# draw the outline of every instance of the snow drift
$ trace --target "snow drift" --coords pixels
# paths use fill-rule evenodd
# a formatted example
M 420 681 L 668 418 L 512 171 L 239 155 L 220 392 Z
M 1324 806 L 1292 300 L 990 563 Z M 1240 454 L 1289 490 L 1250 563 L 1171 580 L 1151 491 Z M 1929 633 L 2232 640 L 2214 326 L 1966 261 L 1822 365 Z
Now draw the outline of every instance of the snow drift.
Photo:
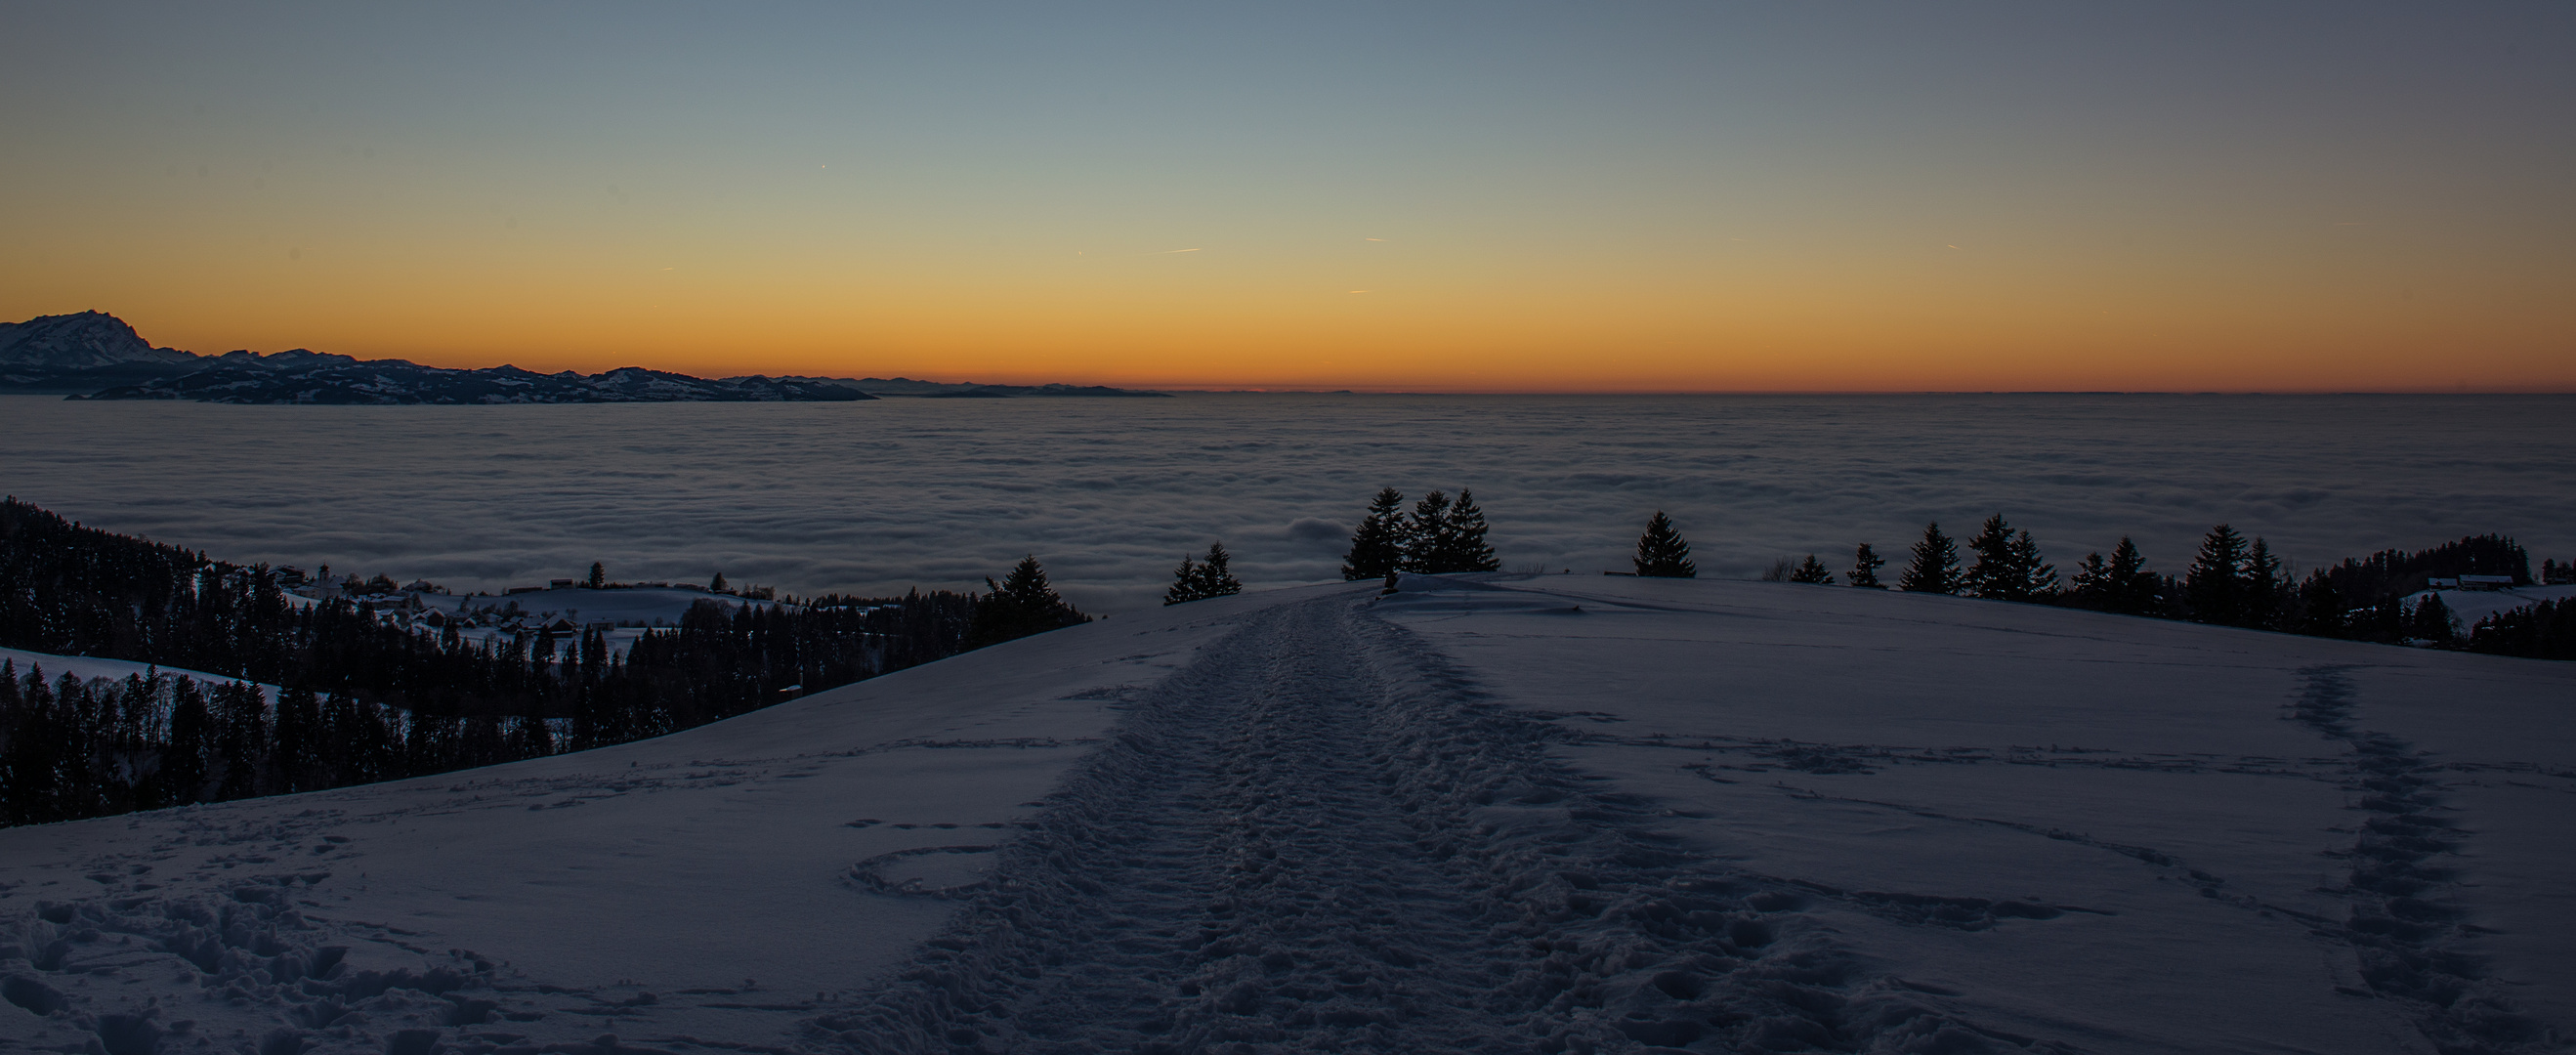
M 1484 576 L 1274 591 L 1127 615 L 962 656 L 649 742 L 413 781 L 0 832 L 0 1047 L 110 1052 L 1033 1051 L 2484 1051 L 2553 1050 L 2576 1013 L 2574 668 L 2000 604 L 1787 584 Z

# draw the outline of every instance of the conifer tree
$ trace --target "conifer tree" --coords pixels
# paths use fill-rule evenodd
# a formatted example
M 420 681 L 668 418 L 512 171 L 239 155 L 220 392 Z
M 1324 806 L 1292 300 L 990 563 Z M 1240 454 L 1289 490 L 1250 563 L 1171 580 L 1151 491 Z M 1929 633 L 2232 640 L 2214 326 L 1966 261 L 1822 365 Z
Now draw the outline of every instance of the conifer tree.
M 2022 599 L 2028 601 L 2040 601 L 2056 593 L 2058 589 L 2058 576 L 2054 565 L 2046 562 L 2029 532 L 2025 529 L 2017 531 L 2008 551 L 2015 565 L 2023 574 L 2021 587 Z
M 519 719 L 514 738 L 514 751 L 518 758 L 535 758 L 548 756 L 555 753 L 551 731 L 545 719 L 535 716 L 527 716 Z
M 2131 538 L 2124 535 L 2112 555 L 2108 569 L 2109 578 L 2106 610 L 2126 614 L 2143 615 L 2154 614 L 2162 603 L 2158 595 L 2163 577 L 2149 570 L 2143 557 Z
M 1435 489 L 1418 501 L 1406 526 L 1405 549 L 1398 566 L 1402 571 L 1416 573 L 1437 573 L 1454 547 L 1449 511 L 1451 502 L 1444 492 Z
M 13 825 L 51 822 L 63 818 L 60 803 L 63 786 L 62 746 L 65 736 L 55 712 L 53 694 L 43 681 L 41 664 L 32 664 L 17 686 L 18 701 L 5 753 L 0 753 L 0 820 Z
M 1812 553 L 1807 555 L 1803 563 L 1788 576 L 1789 582 L 1808 584 L 1831 584 L 1834 576 Z
M 1877 575 L 1877 570 L 1885 565 L 1885 560 L 1876 554 L 1870 543 L 1859 543 L 1856 548 L 1854 568 L 1847 575 L 1849 585 L 1856 588 L 1883 589 L 1887 588 Z
M 586 582 L 587 587 L 595 590 L 604 588 L 607 584 L 603 564 L 595 561 L 590 567 Z
M 2276 625 L 2288 600 L 2289 583 L 2281 562 L 2269 549 L 2264 539 L 2258 536 L 2253 541 L 2247 557 L 2244 580 L 2245 613 L 2244 626 L 2271 627 Z
M 1691 558 L 1689 544 L 1681 536 L 1665 512 L 1660 510 L 1650 519 L 1638 542 L 1636 554 L 1632 559 L 1636 576 L 1643 577 L 1696 578 L 1696 567 Z
M 236 681 L 216 688 L 213 709 L 219 722 L 216 738 L 217 752 L 222 770 L 216 795 L 217 800 L 227 801 L 257 795 L 262 748 L 268 739 L 266 704 L 263 691 L 255 685 Z
M 966 647 L 977 648 L 1090 620 L 1054 592 L 1042 567 L 1031 554 L 1020 561 L 1001 583 L 986 580 L 989 591 L 978 603 L 966 638 Z
M 1448 513 L 1449 528 L 1443 562 L 1451 572 L 1464 573 L 1498 571 L 1500 563 L 1494 550 L 1487 542 L 1489 527 L 1480 507 L 1473 501 L 1471 489 L 1462 488 L 1457 500 Z
M 2112 581 L 2107 562 L 2099 551 L 2091 551 L 2079 562 L 2071 579 L 2071 590 L 2078 605 L 2099 610 L 2107 610 Z
M 1962 585 L 1960 562 L 1955 541 L 1941 532 L 1936 521 L 1928 524 L 1923 538 L 1912 547 L 1912 560 L 1900 577 L 1899 586 L 1903 591 L 1948 594 L 1958 593 Z
M 339 787 L 376 780 L 370 765 L 370 742 L 361 733 L 356 705 L 348 692 L 339 692 L 326 697 L 321 707 L 317 737 L 320 748 L 317 752 L 317 782 L 324 787 Z
M 162 753 L 159 772 L 166 801 L 173 805 L 191 804 L 204 800 L 209 773 L 208 760 L 211 747 L 211 716 L 199 686 L 193 678 L 179 677 L 172 685 L 168 743 Z
M 2032 601 L 2054 591 L 2056 579 L 2055 567 L 2045 564 L 2027 530 L 2016 533 L 1999 513 L 1989 518 L 1968 545 L 1977 555 L 1977 562 L 1963 575 L 1966 590 L 1977 597 L 2011 601 Z
M 2456 642 L 2458 636 L 2453 614 L 2438 591 L 2427 593 L 2405 620 L 2405 636 L 2411 639 L 2418 639 L 2446 645 Z
M 1240 594 L 1243 585 L 1230 573 L 1230 555 L 1219 542 L 1212 545 L 1202 562 L 1186 557 L 1176 570 L 1173 584 L 1167 590 L 1163 602 L 1166 606 L 1214 597 Z
M 2294 628 L 2298 633 L 2323 637 L 2346 637 L 2349 629 L 2346 609 L 2341 592 L 2324 569 L 2317 569 L 2300 585 L 2298 591 L 2298 621 Z
M 1967 546 L 1976 556 L 1975 562 L 1967 568 L 1963 576 L 1963 591 L 1974 596 L 2001 599 L 2019 599 L 2010 595 L 2020 576 L 2010 565 L 2009 553 L 2012 531 L 2000 513 L 1986 519 L 1977 535 L 1968 540 Z
M 1192 557 L 1185 555 L 1183 560 L 1175 570 L 1172 583 L 1167 589 L 1162 602 L 1165 607 L 1202 599 L 1199 590 L 1201 574 L 1198 565 Z
M 1213 543 L 1198 567 L 1197 593 L 1200 599 L 1241 594 L 1243 586 L 1230 570 L 1230 555 L 1220 541 Z
M 319 745 L 320 706 L 316 693 L 308 686 L 300 684 L 284 688 L 277 699 L 268 755 L 269 785 L 273 793 L 288 793 L 315 789 L 321 786 L 312 779 Z
M 726 593 L 729 587 L 727 581 L 722 573 L 718 572 L 713 577 L 707 589 L 712 593 Z
M 1384 487 L 1373 499 L 1359 526 L 1355 530 L 1341 571 L 1346 581 L 1381 578 L 1400 563 L 1406 551 L 1408 538 L 1402 509 L 1403 495 L 1392 487 Z
M 2241 626 L 2248 614 L 2246 573 L 2248 556 L 2245 540 L 2226 523 L 2214 527 L 2205 538 L 2198 555 L 2185 577 L 2185 591 L 2194 621 Z

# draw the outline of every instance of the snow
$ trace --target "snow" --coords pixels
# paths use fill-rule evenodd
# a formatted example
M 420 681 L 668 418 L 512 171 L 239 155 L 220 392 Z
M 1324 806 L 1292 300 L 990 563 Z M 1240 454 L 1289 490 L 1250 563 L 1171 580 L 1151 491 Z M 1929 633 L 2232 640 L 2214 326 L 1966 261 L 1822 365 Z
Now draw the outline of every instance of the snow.
M 2488 616 L 2533 605 L 2542 601 L 2555 601 L 2576 597 L 2576 585 L 2536 585 L 2497 590 L 2472 590 L 2450 589 L 2420 591 L 2404 598 L 2402 603 L 2410 613 L 2427 595 L 2439 595 L 2453 614 L 2458 629 L 2464 634 L 2480 620 Z
M 399 604 L 406 597 L 417 597 L 422 606 L 453 614 L 466 610 L 503 609 L 512 605 L 531 616 L 563 616 L 581 623 L 605 622 L 676 626 L 682 614 L 699 601 L 714 601 L 730 607 L 773 604 L 698 589 L 645 587 L 601 589 L 575 587 L 532 590 L 506 595 L 419 593 L 370 597 L 381 605 Z M 317 602 L 312 595 L 290 593 L 290 602 L 306 606 Z
M 647 587 L 600 589 L 575 587 L 542 589 L 502 595 L 413 592 L 361 596 L 353 599 L 377 604 L 379 611 L 420 631 L 434 633 L 440 629 L 418 619 L 430 611 L 466 615 L 471 621 L 458 632 L 472 643 L 506 643 L 515 632 L 532 633 L 559 618 L 586 628 L 603 623 L 616 624 L 602 633 L 611 653 L 623 653 L 653 627 L 677 627 L 683 614 L 698 601 L 713 601 L 731 608 L 776 604 L 698 589 Z M 290 592 L 286 595 L 291 606 L 308 607 L 321 602 L 313 592 Z M 405 607 L 416 598 L 419 615 Z
M 40 666 L 49 684 L 67 672 L 89 683 L 103 678 L 121 683 L 127 676 L 144 676 L 156 667 L 150 664 L 119 660 L 50 654 L 16 649 L 0 648 L 0 658 L 14 661 L 16 674 L 22 678 L 29 672 L 31 665 Z M 166 679 L 180 677 L 191 678 L 209 688 L 240 680 L 236 678 L 183 668 L 157 667 L 158 672 Z M 279 691 L 274 685 L 261 685 L 262 689 L 272 697 Z
M 1409 577 L 1391 598 L 1371 583 L 1272 591 L 1141 612 L 964 655 L 650 742 L 387 785 L 0 832 L 0 969 L 19 1007 L 63 1005 L 46 1017 L 0 1006 L 0 1048 L 64 1050 L 157 1030 L 159 1051 L 607 1050 L 1173 1050 L 1586 1051 L 1777 1049 L 2392 1052 L 2541 1050 L 2545 1030 L 2576 1025 L 2575 667 L 1965 600 L 1784 584 L 1564 576 Z

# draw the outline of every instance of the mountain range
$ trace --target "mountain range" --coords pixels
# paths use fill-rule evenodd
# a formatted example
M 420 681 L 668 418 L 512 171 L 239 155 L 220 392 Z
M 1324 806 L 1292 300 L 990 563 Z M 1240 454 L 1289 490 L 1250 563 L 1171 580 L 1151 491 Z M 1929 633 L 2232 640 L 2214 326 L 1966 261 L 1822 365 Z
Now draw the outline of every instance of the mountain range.
M 507 365 L 475 369 L 430 367 L 399 359 L 368 359 L 296 349 L 263 355 L 241 350 L 210 356 L 150 344 L 130 325 L 108 312 L 86 311 L 0 324 L 0 392 L 60 394 L 83 400 L 184 400 L 244 404 L 477 404 L 651 402 L 805 402 L 873 400 L 879 394 L 941 398 L 1004 398 L 1016 396 L 1159 396 L 1163 393 L 1068 385 L 1014 386 L 885 379 L 743 376 L 714 379 L 630 366 L 588 375 L 573 371 L 542 374 Z

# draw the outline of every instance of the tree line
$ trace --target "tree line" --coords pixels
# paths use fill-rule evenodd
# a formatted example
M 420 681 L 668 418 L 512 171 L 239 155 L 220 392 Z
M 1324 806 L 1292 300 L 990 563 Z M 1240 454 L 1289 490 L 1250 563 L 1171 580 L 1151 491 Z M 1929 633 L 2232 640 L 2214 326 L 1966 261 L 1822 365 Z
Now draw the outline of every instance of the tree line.
M 37 823 L 430 774 L 661 735 L 994 643 L 1088 620 L 1054 593 L 1033 557 L 983 594 L 940 591 L 885 598 L 826 596 L 787 606 L 696 602 L 672 628 L 648 630 L 621 650 L 598 628 L 525 632 L 468 641 L 453 622 L 433 635 L 394 624 L 371 604 L 343 598 L 291 601 L 270 567 L 226 564 L 190 550 L 83 527 L 13 498 L 0 503 L 0 647 L 154 664 L 153 672 L 110 683 L 0 664 L 0 823 Z M 159 666 L 213 674 L 215 683 L 161 672 Z
M 1500 563 L 1487 539 L 1488 525 L 1470 490 L 1462 488 L 1454 501 L 1443 492 L 1434 489 L 1417 502 L 1409 515 L 1403 510 L 1404 495 L 1391 486 L 1379 490 L 1353 534 L 1341 573 L 1346 581 L 1387 578 L 1392 573 L 1449 574 L 1500 570 Z
M 1894 586 L 1901 591 L 1956 595 L 2385 643 L 2416 642 L 2497 654 L 2556 659 L 2576 659 L 2576 600 L 2547 601 L 2480 619 L 2463 634 L 2438 592 L 2406 604 L 2433 579 L 2494 575 L 2522 587 L 2535 583 L 2526 549 L 2509 538 L 2492 534 L 2468 537 L 2420 551 L 2385 550 L 2294 575 L 2261 537 L 2248 538 L 2226 523 L 2210 529 L 2189 567 L 2178 577 L 2151 569 L 2131 538 L 2123 536 L 2110 554 L 2089 552 L 2063 582 L 2026 530 L 2016 530 L 1999 514 L 1988 518 L 1964 546 L 1932 522 L 1912 545 Z M 1633 574 L 1652 577 L 1694 577 L 1688 545 L 1660 510 L 1639 537 Z M 1869 543 L 1860 543 L 1841 581 L 1854 588 L 1887 589 L 1879 571 L 1888 564 Z M 1813 553 L 1799 563 L 1776 562 L 1764 579 L 1822 585 L 1835 583 L 1836 575 Z M 2576 569 L 2545 560 L 2540 583 L 2576 583 Z

